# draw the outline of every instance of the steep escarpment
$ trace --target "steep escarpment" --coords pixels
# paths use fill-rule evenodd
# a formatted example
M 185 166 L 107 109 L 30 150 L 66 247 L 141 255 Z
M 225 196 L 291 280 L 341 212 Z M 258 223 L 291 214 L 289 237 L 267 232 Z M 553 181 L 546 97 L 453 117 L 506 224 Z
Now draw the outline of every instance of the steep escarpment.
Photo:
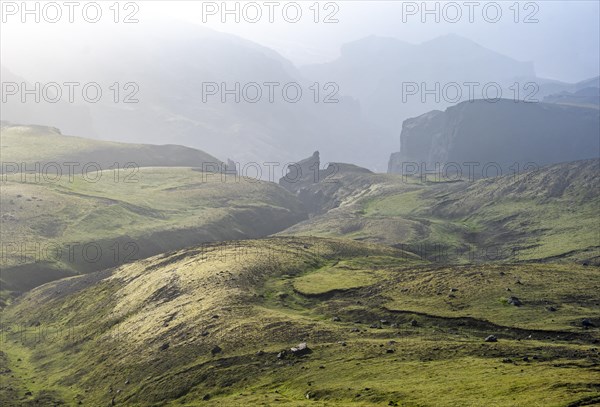
M 495 103 L 482 100 L 473 102 L 465 102 L 443 111 L 434 111 L 404 122 L 401 137 L 401 150 L 391 156 L 388 168 L 389 173 L 406 173 L 415 169 L 414 164 L 418 166 L 418 172 L 443 172 L 446 165 L 458 165 L 464 171 L 472 165 L 474 177 L 486 177 L 490 173 L 485 167 L 490 165 L 502 169 L 502 173 L 517 172 L 525 166 L 539 167 L 550 164 L 598 157 L 600 146 L 598 135 L 600 131 L 600 110 L 592 108 L 541 103 L 517 103 L 507 100 L 501 100 Z

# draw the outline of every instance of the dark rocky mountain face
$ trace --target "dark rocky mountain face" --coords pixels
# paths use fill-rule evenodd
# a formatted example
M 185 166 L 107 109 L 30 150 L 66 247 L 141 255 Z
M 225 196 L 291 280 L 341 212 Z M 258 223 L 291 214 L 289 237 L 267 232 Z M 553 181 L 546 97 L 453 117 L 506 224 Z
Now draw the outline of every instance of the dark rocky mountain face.
M 543 103 L 516 103 L 512 101 L 502 100 L 496 103 L 485 101 L 465 102 L 444 111 L 433 111 L 404 122 L 401 137 L 401 151 L 391 155 L 388 169 L 389 173 L 416 173 L 433 172 L 444 175 L 461 171 L 466 177 L 470 170 L 475 178 L 494 176 L 501 169 L 502 173 L 519 172 L 549 164 L 598 157 L 600 149 L 600 110 L 593 108 Z

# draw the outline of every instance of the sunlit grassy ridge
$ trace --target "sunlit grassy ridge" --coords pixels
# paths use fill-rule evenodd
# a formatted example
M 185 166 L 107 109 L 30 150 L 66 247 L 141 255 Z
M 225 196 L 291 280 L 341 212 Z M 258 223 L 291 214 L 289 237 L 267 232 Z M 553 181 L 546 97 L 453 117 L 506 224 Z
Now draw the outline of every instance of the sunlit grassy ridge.
M 98 270 L 166 251 L 204 242 L 220 240 L 264 236 L 292 225 L 306 216 L 300 202 L 288 192 L 273 184 L 240 177 L 222 179 L 219 174 L 207 174 L 187 168 L 141 168 L 136 174 L 135 182 L 115 181 L 113 171 L 104 171 L 98 182 L 89 182 L 79 176 L 70 181 L 66 176 L 54 183 L 20 182 L 20 175 L 8 176 L 1 186 L 3 289 L 20 291 L 54 279 L 58 276 Z
M 310 238 L 277 238 L 216 244 L 172 252 L 105 271 L 46 284 L 25 295 L 3 313 L 3 357 L 0 369 L 10 369 L 15 377 L 4 374 L 0 396 L 19 405 L 44 397 L 69 404 L 102 405 L 109 403 L 144 406 L 161 405 L 330 405 L 335 406 L 358 405 L 453 406 L 471 405 L 560 406 L 600 398 L 597 342 L 600 338 L 598 327 L 583 328 L 583 317 L 600 324 L 597 290 L 600 277 L 588 267 L 555 265 L 485 265 L 450 268 L 433 267 L 406 252 L 384 246 L 343 240 Z M 289 355 L 279 360 L 277 353 L 306 340 L 313 353 L 300 357 Z M 512 293 L 523 301 L 521 308 L 504 304 L 506 285 L 514 286 Z M 483 342 L 488 334 L 496 334 L 498 343 Z M 554 303 L 556 312 L 544 309 Z M 580 289 L 583 280 L 589 289 Z
M 11 293 L 18 293 L 61 277 L 103 269 L 160 253 L 204 242 L 264 236 L 281 230 L 305 218 L 306 214 L 300 202 L 289 193 L 273 184 L 230 175 L 222 179 L 218 160 L 203 151 L 175 145 L 162 146 L 111 142 L 62 135 L 58 129 L 33 125 L 18 125 L 2 122 L 0 129 L 0 176 L 0 215 L 2 244 L 0 286 L 0 308 L 7 301 Z M 200 173 L 203 168 L 209 168 L 217 173 Z

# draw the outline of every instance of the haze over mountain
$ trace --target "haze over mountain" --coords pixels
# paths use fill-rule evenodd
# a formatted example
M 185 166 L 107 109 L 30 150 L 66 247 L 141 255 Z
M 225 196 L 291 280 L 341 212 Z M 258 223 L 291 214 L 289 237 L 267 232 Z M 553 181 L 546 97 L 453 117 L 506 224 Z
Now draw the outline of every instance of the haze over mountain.
M 8 95 L 8 85 L 4 85 L 2 89 L 1 120 L 24 124 L 36 124 L 54 127 L 59 127 L 63 124 L 67 125 L 68 130 L 74 134 L 83 134 L 89 137 L 94 137 L 97 135 L 94 129 L 90 110 L 88 106 L 82 105 L 74 105 L 64 101 L 60 101 L 56 103 L 35 103 L 34 98 L 30 97 L 27 103 L 22 103 L 20 94 L 12 97 Z M 29 82 L 23 78 L 14 74 L 3 65 L 0 65 L 0 76 L 3 84 L 16 84 L 20 87 L 24 86 L 28 89 L 34 89 L 35 85 Z
M 223 160 L 228 157 L 244 165 L 252 161 L 285 163 L 294 160 L 291 151 L 308 154 L 318 143 L 334 157 L 373 163 L 373 160 L 358 152 L 365 135 L 374 133 L 371 126 L 363 120 L 357 102 L 348 100 L 343 103 L 324 103 L 327 97 L 344 99 L 334 88 L 324 88 L 325 82 L 319 85 L 318 103 L 314 102 L 315 93 L 308 88 L 313 84 L 302 77 L 293 65 L 272 50 L 234 36 L 220 33 L 189 23 L 157 21 L 130 30 L 115 28 L 111 34 L 94 39 L 93 50 L 86 48 L 85 39 L 74 37 L 61 38 L 62 51 L 52 52 L 53 65 L 27 68 L 26 79 L 31 82 L 58 82 L 75 81 L 86 83 L 92 80 L 100 84 L 106 95 L 101 102 L 86 104 L 92 117 L 92 127 L 82 136 L 97 136 L 105 139 L 140 143 L 178 144 L 205 149 Z M 228 95 L 224 104 L 221 91 L 235 89 L 236 83 L 242 88 L 251 82 L 260 85 L 262 96 L 257 103 L 248 102 L 256 96 L 255 87 L 237 102 L 234 95 Z M 127 94 L 140 101 L 133 103 L 113 103 L 110 88 L 116 81 L 124 88 L 125 83 L 134 82 L 140 91 L 132 94 L 137 88 L 121 89 L 121 101 Z M 68 134 L 76 134 L 69 114 L 54 118 L 50 123 Z M 296 83 L 302 87 L 302 96 L 297 103 L 284 100 L 283 86 L 294 83 L 287 100 L 295 100 Z M 10 113 L 21 103 L 16 96 L 8 100 L 9 109 L 2 119 L 11 121 Z M 211 82 L 220 86 L 216 95 L 203 94 L 203 84 Z M 29 48 L 43 57 L 48 52 L 35 43 Z M 21 123 L 35 124 L 33 114 L 28 117 L 18 116 Z M 270 90 L 263 83 L 275 83 L 273 102 L 269 102 Z M 78 64 L 71 64 L 72 59 L 77 59 Z
M 447 35 L 421 44 L 411 44 L 392 38 L 370 37 L 342 46 L 340 58 L 330 63 L 303 67 L 302 72 L 309 77 L 320 78 L 335 76 L 346 93 L 359 99 L 367 114 L 388 130 L 397 130 L 404 119 L 440 106 L 450 105 L 451 101 L 435 101 L 436 95 L 430 95 L 424 103 L 420 91 L 433 90 L 437 83 L 441 88 L 449 83 L 475 82 L 479 84 L 479 88 L 475 94 L 475 98 L 482 99 L 481 87 L 488 83 L 497 83 L 504 87 L 510 86 L 516 80 L 535 80 L 534 63 L 517 61 L 487 49 L 470 40 L 454 35 Z M 408 83 L 419 84 L 418 94 L 404 100 L 402 94 L 407 92 L 402 86 Z M 456 100 L 460 101 L 469 97 L 469 91 L 464 87 L 463 95 Z M 427 87 L 420 87 L 423 82 Z
M 52 57 L 53 63 L 45 66 L 23 65 L 24 56 L 8 52 L 5 61 L 21 67 L 20 79 L 3 69 L 8 81 L 37 83 L 78 81 L 83 84 L 93 81 L 100 84 L 105 95 L 99 103 L 87 103 L 79 98 L 73 103 L 21 103 L 18 95 L 10 97 L 3 105 L 3 119 L 17 123 L 53 125 L 66 133 L 117 141 L 178 144 L 205 149 L 222 160 L 229 157 L 243 166 L 250 161 L 286 163 L 317 148 L 333 161 L 353 163 L 384 172 L 389 152 L 398 149 L 398 136 L 404 119 L 448 106 L 471 96 L 463 82 L 477 82 L 473 97 L 482 98 L 482 87 L 489 83 L 500 83 L 504 95 L 514 95 L 510 88 L 516 80 L 521 88 L 531 81 L 537 81 L 532 63 L 516 61 L 456 35 L 449 35 L 417 45 L 389 38 L 371 37 L 344 45 L 340 59 L 327 64 L 298 68 L 270 49 L 232 35 L 220 33 L 194 24 L 168 21 L 155 21 L 132 28 L 114 28 L 110 34 L 97 37 L 60 36 L 50 33 L 48 40 L 54 39 L 65 46 L 48 54 L 48 48 L 32 41 L 28 41 L 28 48 L 41 58 Z M 241 88 L 248 83 L 259 84 L 263 95 L 258 103 L 250 103 L 242 97 L 239 104 L 231 94 L 222 102 L 222 91 L 235 89 L 237 82 Z M 442 90 L 447 83 L 460 84 L 461 98 L 436 102 L 434 94 L 422 101 L 422 93 L 435 87 L 436 82 Z M 555 82 L 538 81 L 551 84 L 532 94 L 533 89 L 520 89 L 519 98 L 536 97 L 571 89 L 572 85 Z M 281 93 L 283 86 L 290 83 L 300 84 L 304 93 L 297 104 L 285 101 Z M 275 102 L 270 104 L 267 82 L 276 82 Z M 206 83 L 220 84 L 215 95 L 209 94 Z M 113 102 L 115 82 L 120 90 L 118 103 Z M 419 89 L 405 88 L 407 82 L 417 83 Z M 320 90 L 315 104 L 315 81 Z M 123 103 L 127 96 L 138 102 Z M 93 50 L 84 44 L 93 39 Z M 329 96 L 337 103 L 324 103 Z M 254 95 L 254 87 L 247 95 Z

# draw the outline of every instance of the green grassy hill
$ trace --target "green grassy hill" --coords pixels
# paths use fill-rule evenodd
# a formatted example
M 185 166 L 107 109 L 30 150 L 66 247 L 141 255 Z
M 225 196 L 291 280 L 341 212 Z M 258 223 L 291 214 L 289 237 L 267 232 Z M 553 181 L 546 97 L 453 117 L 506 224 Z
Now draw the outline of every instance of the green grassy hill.
M 79 177 L 70 182 L 64 177 L 59 183 L 22 183 L 19 175 L 10 176 L 1 186 L 1 235 L 3 244 L 1 281 L 3 290 L 21 292 L 58 278 L 80 273 L 95 271 L 156 254 L 205 242 L 265 236 L 283 229 L 303 219 L 306 215 L 300 202 L 291 194 L 274 184 L 230 177 L 223 182 L 219 174 L 207 174 L 187 168 L 142 168 L 136 175 L 138 182 L 115 182 L 111 170 L 96 183 L 88 182 Z
M 335 207 L 283 231 L 280 235 L 307 235 L 340 237 L 377 242 L 404 248 L 435 261 L 448 262 L 530 261 L 567 260 L 599 264 L 600 256 L 600 234 L 593 220 L 600 215 L 600 181 L 597 175 L 600 165 L 600 160 L 587 160 L 555 165 L 524 173 L 474 181 L 437 182 L 410 176 L 369 174 L 343 171 L 318 183 L 303 187 L 298 196 L 320 202 L 335 203 Z
M 52 282 L 29 292 L 3 312 L 0 398 L 18 405 L 124 405 L 147 406 L 179 405 L 196 406 L 284 405 L 345 406 L 473 406 L 496 405 L 525 406 L 582 406 L 600 402 L 599 372 L 600 308 L 597 295 L 600 277 L 594 268 L 575 265 L 527 264 L 470 265 L 451 268 L 431 265 L 406 252 L 386 246 L 348 240 L 284 237 L 206 245 L 160 255 L 114 269 Z M 312 352 L 296 355 L 289 349 L 304 341 Z M 510 296 L 519 298 L 520 306 L 510 305 Z M 485 342 L 487 335 L 495 335 L 498 342 Z
M 129 163 L 133 163 L 135 167 L 193 167 L 202 168 L 203 163 L 210 163 L 221 164 L 220 160 L 200 150 L 176 145 L 162 145 L 136 144 L 104 141 L 64 135 L 58 129 L 50 127 L 33 125 L 18 125 L 2 122 L 0 129 L 0 139 L 1 143 L 0 160 L 3 164 L 0 173 L 8 173 L 34 170 L 36 162 L 43 169 L 51 174 L 56 173 L 56 168 L 48 163 L 57 163 L 66 178 L 70 169 L 64 163 L 77 163 L 74 169 L 77 174 L 81 175 L 83 166 L 89 163 L 97 163 L 102 170 L 123 168 Z M 18 163 L 16 168 L 9 164 Z
M 220 163 L 217 159 L 199 150 L 178 146 L 157 146 L 107 142 L 63 135 L 56 129 L 40 126 L 17 126 L 3 122 L 0 137 L 3 174 L 0 184 L 0 219 L 2 243 L 0 261 L 0 308 L 9 298 L 11 293 L 17 294 L 58 278 L 100 270 L 167 251 L 211 241 L 262 237 L 282 230 L 306 218 L 305 210 L 297 198 L 277 185 L 227 174 L 200 172 L 205 162 L 213 171 Z M 85 163 L 96 163 L 87 174 L 81 174 Z M 32 175 L 36 162 L 43 171 Z M 78 163 L 71 174 L 67 163 Z M 135 163 L 127 169 L 126 163 Z
M 599 373 L 600 314 L 599 233 L 593 221 L 599 216 L 599 159 L 560 164 L 513 176 L 470 181 L 438 182 L 411 177 L 375 174 L 351 165 L 342 165 L 316 183 L 309 178 L 285 186 L 211 173 L 151 158 L 149 166 L 124 175 L 106 167 L 97 182 L 80 176 L 52 181 L 3 173 L 0 198 L 1 273 L 0 358 L 0 404 L 11 406 L 91 405 L 182 406 L 306 405 L 323 406 L 582 406 L 600 403 Z M 101 157 L 96 142 L 50 134 L 48 128 L 10 128 L 2 133 L 2 162 L 47 162 Z M 145 146 L 116 145 L 106 158 L 139 154 L 150 158 Z M 306 341 L 309 351 L 291 348 Z M 19 147 L 19 131 L 24 131 L 23 147 Z

